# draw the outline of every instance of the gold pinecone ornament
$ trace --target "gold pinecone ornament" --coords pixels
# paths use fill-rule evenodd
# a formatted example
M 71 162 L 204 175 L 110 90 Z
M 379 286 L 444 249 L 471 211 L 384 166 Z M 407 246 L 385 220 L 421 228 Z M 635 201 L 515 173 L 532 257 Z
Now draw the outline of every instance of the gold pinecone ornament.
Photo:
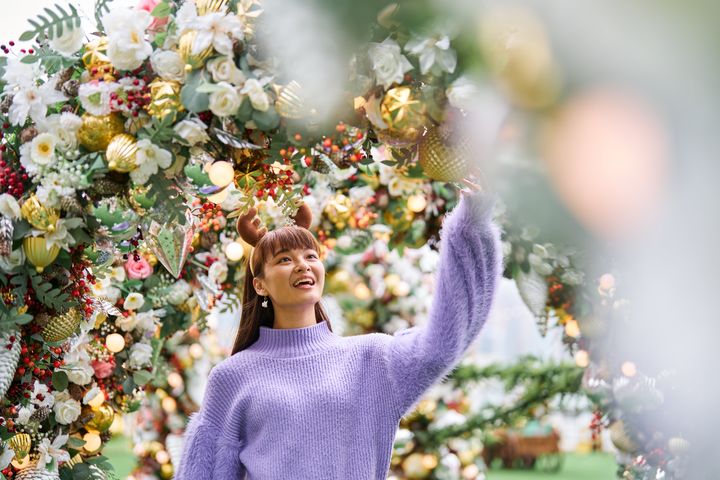
M 380 106 L 380 112 L 383 122 L 387 125 L 387 129 L 377 131 L 378 137 L 382 142 L 395 147 L 408 147 L 417 143 L 427 123 L 426 106 L 422 100 L 418 90 L 407 86 L 401 86 L 390 89 L 386 92 Z
M 109 170 L 125 173 L 132 171 L 137 167 L 136 160 L 136 156 L 138 148 L 136 139 L 131 135 L 125 133 L 114 136 L 107 148 L 106 155 Z
M 47 324 L 43 329 L 41 335 L 46 342 L 56 342 L 64 340 L 74 333 L 81 323 L 82 316 L 76 308 L 71 308 L 65 313 L 51 317 Z
M 19 330 L 12 330 L 0 334 L 0 399 L 2 399 L 7 391 L 13 379 L 16 369 L 20 354 L 21 346 L 21 338 Z
M 461 134 L 455 134 L 446 126 L 440 126 L 430 130 L 422 137 L 418 149 L 418 157 L 419 163 L 426 175 L 433 180 L 448 182 L 460 181 L 469 173 L 471 153 L 470 144 L 470 139 Z
M 116 113 L 112 113 L 107 115 L 97 116 L 86 113 L 82 115 L 82 124 L 77 133 L 77 137 L 80 144 L 87 149 L 94 152 L 105 150 L 116 135 L 124 132 L 124 123 L 122 117 Z
M 611 424 L 609 428 L 610 436 L 612 442 L 617 449 L 624 453 L 631 454 L 637 451 L 638 447 L 634 440 L 628 435 L 626 428 L 622 420 L 617 420 Z
M 39 467 L 35 461 L 31 465 L 25 468 L 18 472 L 14 478 L 17 480 L 60 480 L 59 473 L 49 471 L 44 467 Z

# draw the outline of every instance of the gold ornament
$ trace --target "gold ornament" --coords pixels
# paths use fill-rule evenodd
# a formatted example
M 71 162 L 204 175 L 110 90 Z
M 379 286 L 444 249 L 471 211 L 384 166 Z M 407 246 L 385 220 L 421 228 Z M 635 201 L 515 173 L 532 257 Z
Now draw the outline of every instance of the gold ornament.
M 160 474 L 162 479 L 168 479 L 172 478 L 174 471 L 173 467 L 170 463 L 166 463 L 161 465 L 160 470 Z
M 198 16 L 202 16 L 206 15 L 210 13 L 222 13 L 227 10 L 228 0 L 197 0 L 196 4 Z
M 638 450 L 638 446 L 627 433 L 623 420 L 617 420 L 611 424 L 609 428 L 611 441 L 619 451 L 626 453 L 631 454 Z
M 419 98 L 419 94 L 416 90 L 406 86 L 400 86 L 387 91 L 380 105 L 380 112 L 383 122 L 387 125 L 387 129 L 378 131 L 378 138 L 383 142 L 396 147 L 406 147 L 417 143 L 427 121 L 426 116 L 426 107 L 423 101 Z
M 99 432 L 103 432 L 108 430 L 112 424 L 114 419 L 114 411 L 112 407 L 106 404 L 102 404 L 98 409 L 94 411 L 93 417 L 86 425 L 87 428 L 93 429 Z
M 55 245 L 48 247 L 46 238 L 43 236 L 38 237 L 26 237 L 23 241 L 23 249 L 28 260 L 35 266 L 38 273 L 42 272 L 44 268 L 52 263 L 58 255 L 60 250 L 59 246 Z
M 83 459 L 81 455 L 78 453 L 69 460 L 64 466 L 70 468 L 71 468 L 80 463 L 83 463 Z
M 82 124 L 77 133 L 77 137 L 80 144 L 87 149 L 94 152 L 105 150 L 114 136 L 124 132 L 124 123 L 121 116 L 115 112 L 107 115 L 97 116 L 86 113 L 82 117 Z
M 690 444 L 689 441 L 681 437 L 673 437 L 668 440 L 668 449 L 673 456 L 679 456 L 687 454 L 690 448 Z
M 151 98 L 151 102 L 146 108 L 148 113 L 152 116 L 162 120 L 170 115 L 174 122 L 178 112 L 182 112 L 184 108 L 180 99 L 181 84 L 176 81 L 170 81 L 157 78 L 149 84 Z
M 85 45 L 85 51 L 82 57 L 83 64 L 93 79 L 102 79 L 109 82 L 115 80 L 113 75 L 114 71 L 111 61 L 107 55 L 108 41 L 107 37 L 103 36 L 96 39 Z
M 81 314 L 75 308 L 71 308 L 65 313 L 51 317 L 48 323 L 43 329 L 41 335 L 46 342 L 56 342 L 64 340 L 71 336 L 80 325 L 82 318 Z
M 59 218 L 59 213 L 56 209 L 44 207 L 34 193 L 24 202 L 21 208 L 21 214 L 32 226 L 39 230 L 45 231 L 50 233 L 54 232 Z
M 30 435 L 26 433 L 18 433 L 11 438 L 8 442 L 8 446 L 15 452 L 15 456 L 19 459 L 24 458 L 30 451 L 31 445 L 32 443 Z
M 115 171 L 125 173 L 132 171 L 136 168 L 137 143 L 134 137 L 125 133 L 114 136 L 107 148 L 106 155 L 109 169 Z
M 427 132 L 420 141 L 418 152 L 419 163 L 426 175 L 432 179 L 445 182 L 459 181 L 468 174 L 470 163 L 470 143 L 468 138 L 460 135 L 454 137 L 448 128 L 438 127 Z
M 294 119 L 299 119 L 307 117 L 308 115 L 317 113 L 315 109 L 309 108 L 303 95 L 302 88 L 298 82 L 293 80 L 288 84 L 279 89 L 275 106 L 279 115 L 285 118 Z
M 202 67 L 205 61 L 213 52 L 212 46 L 207 47 L 202 51 L 196 54 L 192 53 L 192 45 L 198 33 L 194 29 L 183 34 L 178 41 L 178 52 L 186 65 L 186 70 L 188 71 Z
M 336 194 L 325 208 L 324 210 L 329 220 L 339 229 L 345 228 L 346 223 L 352 215 L 353 212 L 351 200 L 343 194 Z
M 403 472 L 408 479 L 422 479 L 427 478 L 431 471 L 427 466 L 425 460 L 425 455 L 419 452 L 415 452 L 408 456 L 402 463 Z

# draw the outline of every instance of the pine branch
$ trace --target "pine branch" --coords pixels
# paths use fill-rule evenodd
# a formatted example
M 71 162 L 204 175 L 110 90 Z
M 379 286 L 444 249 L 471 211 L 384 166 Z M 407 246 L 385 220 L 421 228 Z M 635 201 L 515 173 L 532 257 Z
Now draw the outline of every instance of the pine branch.
M 76 8 L 71 3 L 69 6 L 71 12 L 68 12 L 56 3 L 54 6 L 57 12 L 50 8 L 45 7 L 44 10 L 49 18 L 41 14 L 35 20 L 31 19 L 29 21 L 33 28 L 23 33 L 20 37 L 20 41 L 28 41 L 34 39 L 42 40 L 47 39 L 53 39 L 62 36 L 65 28 L 71 31 L 76 28 L 80 27 L 81 22 L 79 14 Z

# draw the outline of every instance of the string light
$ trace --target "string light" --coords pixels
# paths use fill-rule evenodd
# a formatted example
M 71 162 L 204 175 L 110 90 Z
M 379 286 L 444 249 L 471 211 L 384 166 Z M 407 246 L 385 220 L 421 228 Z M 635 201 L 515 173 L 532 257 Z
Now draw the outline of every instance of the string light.
M 234 178 L 234 169 L 232 163 L 225 161 L 215 161 L 209 168 L 208 175 L 211 182 L 215 185 L 221 187 L 227 186 Z
M 123 350 L 125 346 L 125 340 L 123 336 L 117 333 L 112 333 L 106 337 L 106 340 L 105 344 L 109 351 L 114 352 L 112 353 L 117 353 Z
M 244 252 L 243 246 L 239 243 L 234 241 L 229 243 L 225 246 L 225 253 L 228 260 L 234 262 L 238 261 L 243 258 Z

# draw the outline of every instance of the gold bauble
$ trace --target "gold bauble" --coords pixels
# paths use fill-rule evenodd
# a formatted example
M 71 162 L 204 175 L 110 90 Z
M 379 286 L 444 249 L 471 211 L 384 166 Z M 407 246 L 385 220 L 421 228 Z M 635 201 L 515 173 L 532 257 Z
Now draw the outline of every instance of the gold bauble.
M 160 472 L 161 478 L 165 479 L 169 479 L 172 478 L 174 471 L 172 464 L 168 463 L 167 463 L 160 465 Z
M 405 147 L 415 144 L 421 135 L 427 121 L 426 116 L 426 107 L 417 90 L 406 86 L 400 86 L 387 91 L 380 105 L 380 112 L 383 122 L 387 125 L 387 129 L 378 131 L 378 138 L 383 142 L 398 147 Z
M 197 54 L 192 54 L 192 45 L 197 35 L 197 31 L 192 30 L 183 34 L 178 41 L 178 51 L 186 66 L 186 70 L 196 69 L 202 67 L 205 61 L 213 52 L 212 45 Z
M 415 215 L 407 206 L 397 203 L 393 209 L 385 209 L 383 216 L 383 222 L 387 225 L 391 226 L 397 232 L 409 229 Z
M 611 424 L 609 428 L 611 441 L 618 450 L 625 453 L 631 454 L 637 451 L 638 447 L 632 438 L 628 435 L 623 420 L 617 420 Z
M 32 194 L 28 199 L 24 201 L 21 210 L 22 216 L 36 229 L 48 232 L 54 232 L 59 218 L 59 213 L 56 209 L 43 206 L 35 194 Z
M 98 409 L 94 411 L 93 418 L 85 426 L 100 432 L 103 432 L 108 430 L 112 424 L 115 415 L 112 407 L 106 404 L 102 404 Z
M 275 105 L 277 111 L 280 116 L 291 119 L 300 119 L 306 117 L 310 112 L 306 104 L 305 98 L 303 97 L 302 88 L 298 82 L 294 80 L 279 89 L 277 99 Z
M 18 433 L 8 440 L 8 444 L 9 448 L 13 450 L 17 458 L 21 459 L 27 455 L 30 451 L 32 443 L 30 435 L 26 433 Z
M 196 5 L 197 11 L 199 16 L 203 16 L 213 12 L 222 13 L 226 11 L 228 4 L 228 0 L 197 0 Z
M 82 59 L 86 69 L 94 79 L 102 79 L 109 82 L 115 80 L 113 75 L 114 71 L 111 61 L 107 55 L 108 41 L 107 37 L 103 36 L 96 39 L 86 44 Z
M 107 148 L 106 155 L 109 169 L 117 172 L 126 173 L 132 171 L 137 167 L 136 160 L 136 155 L 138 149 L 136 139 L 131 135 L 125 133 L 114 136 Z
M 86 113 L 82 117 L 82 124 L 77 133 L 77 137 L 80 144 L 87 149 L 94 152 L 105 150 L 114 136 L 124 132 L 124 123 L 121 116 L 117 113 L 112 113 L 107 115 L 97 116 Z
M 170 116 L 174 121 L 178 113 L 184 110 L 180 97 L 181 84 L 177 81 L 165 80 L 158 78 L 149 83 L 151 101 L 146 108 L 147 112 L 152 116 L 161 119 Z
M 421 139 L 418 150 L 418 157 L 419 163 L 426 175 L 430 178 L 438 181 L 449 182 L 462 180 L 469 173 L 470 163 L 470 139 L 463 135 L 453 135 L 447 127 L 437 127 L 427 132 Z
M 74 333 L 81 323 L 82 317 L 78 310 L 71 308 L 65 313 L 51 317 L 47 324 L 42 330 L 41 335 L 46 342 L 56 342 L 64 340 L 71 336 Z
M 26 237 L 23 241 L 23 249 L 27 258 L 36 268 L 37 272 L 42 272 L 44 268 L 52 263 L 58 255 L 60 250 L 59 246 L 54 245 L 48 249 L 46 237 L 41 236 L 39 237 Z
M 352 202 L 348 197 L 343 194 L 338 194 L 333 197 L 324 210 L 329 220 L 339 229 L 343 229 L 345 226 L 347 221 L 352 215 L 353 211 L 352 206 Z

